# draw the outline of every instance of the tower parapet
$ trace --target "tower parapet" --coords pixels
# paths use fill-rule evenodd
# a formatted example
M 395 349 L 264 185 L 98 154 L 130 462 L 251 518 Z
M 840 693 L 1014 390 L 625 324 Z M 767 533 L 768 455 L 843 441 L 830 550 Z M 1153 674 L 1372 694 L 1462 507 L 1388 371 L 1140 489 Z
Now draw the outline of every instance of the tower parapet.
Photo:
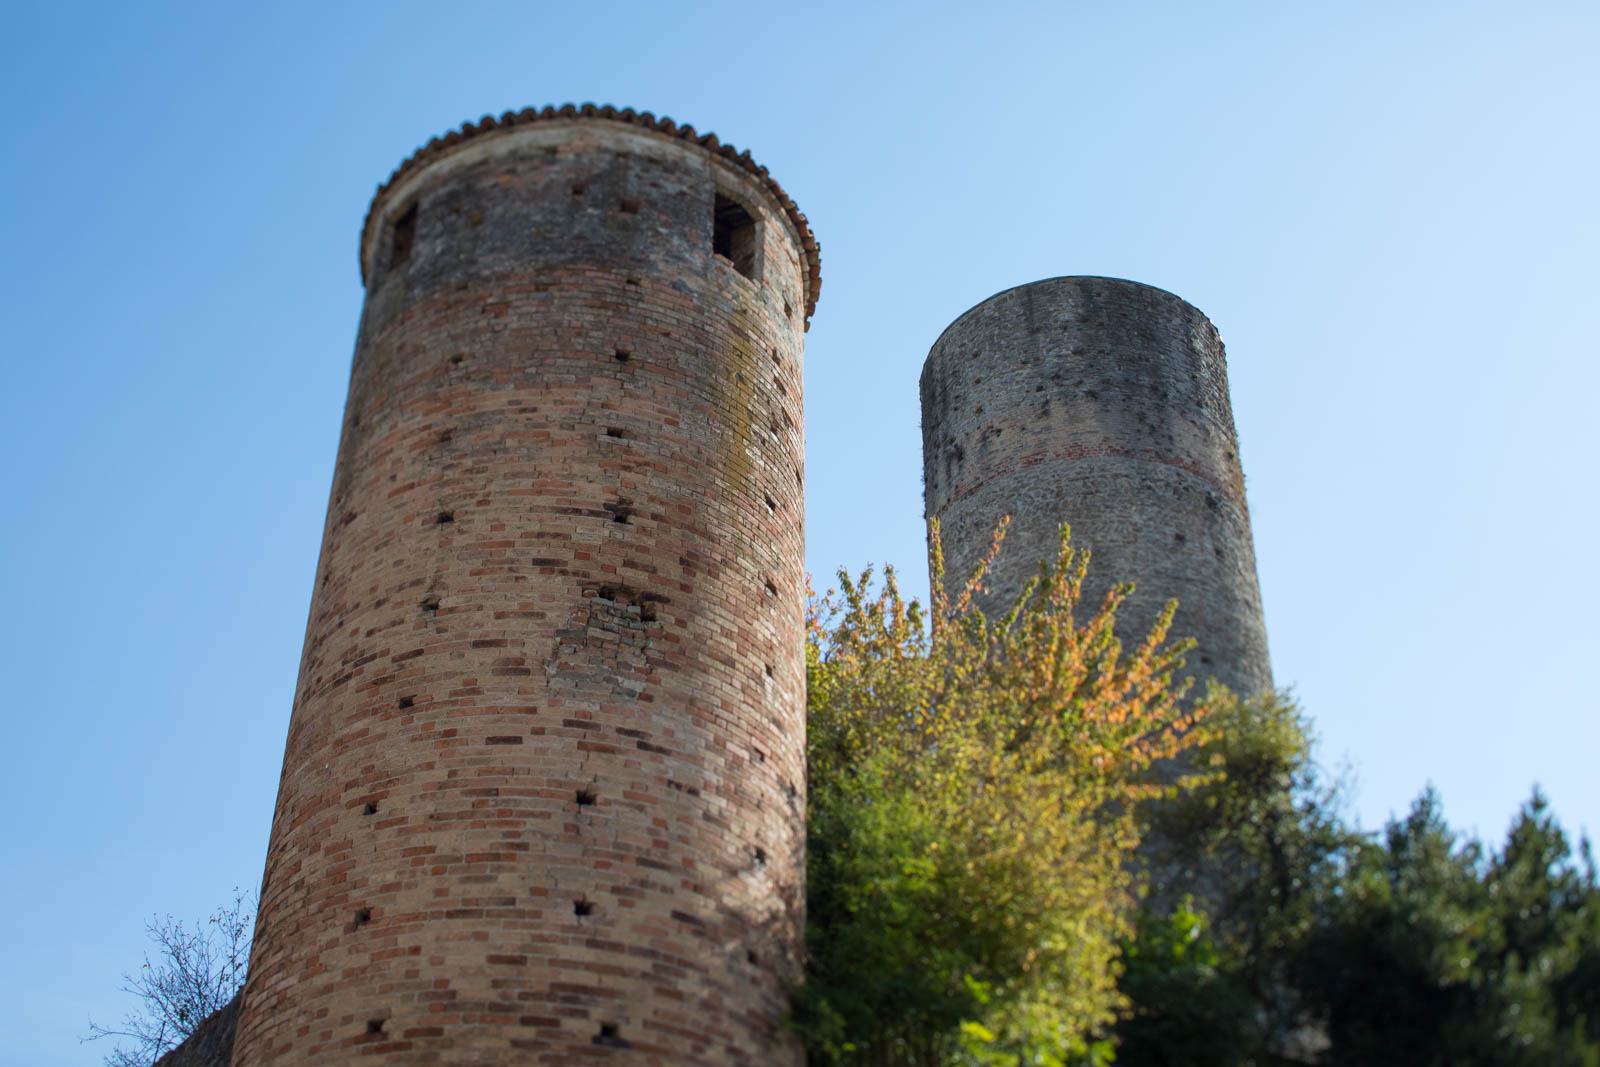
M 801 397 L 803 334 L 819 288 L 817 247 L 805 219 L 764 169 L 709 136 L 650 115 L 588 106 L 506 114 L 436 140 L 401 167 L 375 197 L 360 243 L 366 295 L 262 888 L 254 949 L 235 1042 L 234 1064 L 375 1063 L 591 1062 L 621 1053 L 643 1064 L 799 1063 L 799 1044 L 779 1027 L 787 984 L 800 978 L 804 893 L 803 445 Z
M 1059 524 L 1070 522 L 1074 546 L 1093 550 L 1085 602 L 1095 607 L 1113 581 L 1134 580 L 1138 589 L 1118 613 L 1123 639 L 1142 637 L 1170 597 L 1180 600 L 1172 635 L 1198 639 L 1187 670 L 1201 680 L 1213 675 L 1240 695 L 1253 696 L 1272 684 L 1250 527 L 1221 339 L 1204 314 L 1171 293 L 1135 282 L 1099 277 L 1061 277 L 1005 290 L 957 317 L 932 346 L 921 377 L 926 515 L 940 520 L 949 578 L 964 581 L 987 552 L 994 526 L 1003 515 L 1013 519 L 979 604 L 991 612 L 1009 606 L 1044 558 L 1054 558 Z

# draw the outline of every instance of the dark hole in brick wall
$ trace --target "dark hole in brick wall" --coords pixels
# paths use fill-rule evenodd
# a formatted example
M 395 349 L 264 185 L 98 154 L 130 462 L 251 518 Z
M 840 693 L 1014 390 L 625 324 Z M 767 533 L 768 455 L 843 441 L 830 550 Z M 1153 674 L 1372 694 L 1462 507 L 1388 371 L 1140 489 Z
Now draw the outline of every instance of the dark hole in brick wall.
M 626 362 L 630 359 L 632 354 L 630 350 L 618 348 L 614 352 L 614 358 L 620 362 Z
M 752 950 L 747 950 L 746 957 L 748 963 L 754 966 L 759 966 L 760 962 L 758 954 Z
M 367 1021 L 366 1026 L 366 1034 L 379 1034 L 383 1032 L 384 1026 L 384 1020 L 380 1019 L 372 1019 Z
M 758 846 L 753 851 L 753 856 L 754 862 L 757 868 L 765 868 L 768 861 L 768 856 L 764 849 Z
M 621 212 L 629 214 L 637 214 L 642 206 L 639 200 L 630 198 L 622 198 L 619 202 L 619 208 Z
M 795 474 L 797 485 L 803 489 L 804 484 L 802 474 L 798 466 L 795 470 Z
M 770 664 L 765 664 L 765 673 L 768 678 L 774 678 L 774 667 Z
M 361 926 L 371 921 L 371 909 L 366 907 L 355 910 L 353 922 L 357 926 Z
M 414 696 L 401 696 L 397 702 L 397 708 L 404 709 L 412 708 L 414 704 Z
M 766 594 L 773 597 L 777 597 L 777 589 L 773 581 L 769 579 L 765 582 L 764 589 Z
M 604 430 L 605 436 L 616 439 L 627 440 L 635 439 L 636 435 L 626 429 L 618 427 L 609 427 Z
M 586 900 L 580 899 L 574 901 L 574 913 L 578 916 L 588 916 L 592 914 L 594 910 L 594 905 Z
M 765 753 L 758 749 L 754 749 L 753 752 L 756 762 L 764 764 L 766 761 L 766 757 Z
M 791 305 L 786 298 L 784 301 L 784 311 L 786 318 L 792 319 L 793 315 L 793 311 Z
M 453 365 L 458 365 L 463 362 L 465 357 L 464 354 L 457 353 L 449 357 L 449 362 Z
M 775 513 L 777 509 L 777 504 L 770 494 L 766 494 L 764 499 L 769 511 Z
M 580 197 L 584 194 L 586 187 L 586 183 L 580 182 L 571 184 L 571 192 L 574 197 Z
M 437 440 L 439 444 L 449 443 L 453 438 L 453 429 L 445 429 L 438 432 Z
M 618 1026 L 610 1023 L 602 1023 L 598 1034 L 593 1037 L 592 1044 L 618 1048 L 632 1048 L 631 1044 L 620 1036 Z
M 620 499 L 616 502 L 604 504 L 603 508 L 612 516 L 612 522 L 616 524 L 630 524 L 630 519 L 635 512 L 627 499 Z
M 744 206 L 731 198 L 716 194 L 714 201 L 713 224 L 713 252 L 729 260 L 737 271 L 748 278 L 755 279 L 757 228 L 754 220 Z
M 575 797 L 576 803 L 580 806 L 591 806 L 595 804 L 597 800 L 597 795 L 591 788 L 585 787 L 577 790 Z
M 436 524 L 442 525 L 454 523 L 455 519 L 455 515 L 454 511 L 441 511 L 436 518 Z
M 626 284 L 637 287 L 642 285 L 642 279 L 638 277 L 630 277 L 632 276 L 626 278 Z
M 778 348 L 775 345 L 771 350 L 771 358 L 775 364 L 781 364 L 781 359 Z
M 435 613 L 439 610 L 440 604 L 440 598 L 437 596 L 431 596 L 424 599 L 419 605 L 424 612 L 431 613 Z
M 361 424 L 361 417 L 359 412 L 352 416 L 351 424 L 353 429 L 359 428 Z
M 402 264 L 409 258 L 414 244 L 418 210 L 418 204 L 414 203 L 395 221 L 391 245 L 391 269 Z
M 1174 532 L 1174 541 L 1178 543 L 1184 543 L 1186 540 L 1186 535 L 1181 532 Z
M 363 811 L 363 815 L 374 815 L 378 813 L 378 806 L 374 803 L 368 803 L 364 805 Z
M 1211 657 L 1204 655 L 1200 657 L 1201 663 L 1210 665 L 1213 662 Z

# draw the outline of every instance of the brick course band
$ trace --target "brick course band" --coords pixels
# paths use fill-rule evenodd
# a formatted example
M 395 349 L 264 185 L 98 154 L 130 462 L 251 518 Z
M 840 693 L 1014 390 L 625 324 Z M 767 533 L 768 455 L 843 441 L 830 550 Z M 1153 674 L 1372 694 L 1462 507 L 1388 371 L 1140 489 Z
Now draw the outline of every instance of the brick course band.
M 949 580 L 964 581 L 987 551 L 995 524 L 1005 514 L 1013 520 L 980 604 L 991 612 L 1011 604 L 1043 558 L 1054 558 L 1058 525 L 1070 522 L 1075 545 L 1094 555 L 1084 596 L 1095 607 L 1114 580 L 1134 580 L 1138 588 L 1118 615 L 1123 641 L 1144 635 L 1169 597 L 1180 601 L 1172 635 L 1198 638 L 1186 670 L 1199 680 L 1213 675 L 1238 693 L 1254 695 L 1272 684 L 1222 340 L 1203 314 L 1171 293 L 1131 281 L 1066 276 L 1003 291 L 960 316 L 933 345 L 921 376 L 926 516 L 940 519 Z
M 801 972 L 804 856 L 803 471 L 803 315 L 814 258 L 762 176 L 695 143 L 622 122 L 578 116 L 426 152 L 379 194 L 366 240 L 367 289 L 232 1062 L 240 1067 L 307 1063 L 438 1064 L 619 1062 L 667 1065 L 800 1064 L 799 1042 L 778 1023 Z M 737 262 L 714 251 L 727 204 L 738 230 Z

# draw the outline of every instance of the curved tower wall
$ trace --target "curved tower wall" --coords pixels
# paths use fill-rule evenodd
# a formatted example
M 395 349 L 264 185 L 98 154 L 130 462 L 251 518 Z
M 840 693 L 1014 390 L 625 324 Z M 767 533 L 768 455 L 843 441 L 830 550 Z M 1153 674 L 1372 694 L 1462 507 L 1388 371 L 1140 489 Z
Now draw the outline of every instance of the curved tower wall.
M 817 291 L 816 246 L 803 219 L 762 168 L 669 120 L 587 107 L 490 119 L 429 145 L 377 193 L 362 242 L 367 290 L 266 867 L 234 1064 L 449 1063 L 799 1064 L 798 1044 L 778 1027 L 786 983 L 799 979 L 803 916 L 804 725 L 801 363 L 803 330 Z
M 1143 636 L 1169 597 L 1181 602 L 1171 634 L 1198 639 L 1187 669 L 1200 680 L 1213 675 L 1241 695 L 1253 695 L 1273 684 L 1221 337 L 1201 312 L 1172 294 L 1138 283 L 1092 276 L 1043 280 L 999 293 L 960 316 L 933 345 L 921 376 L 926 514 L 940 520 L 949 582 L 964 580 L 987 552 L 995 523 L 1006 514 L 1013 518 L 981 604 L 990 612 L 1009 606 L 1043 558 L 1055 558 L 1059 524 L 1070 522 L 1075 546 L 1093 550 L 1085 600 L 1094 607 L 1114 580 L 1134 580 L 1138 590 L 1119 612 L 1119 634 L 1126 644 Z

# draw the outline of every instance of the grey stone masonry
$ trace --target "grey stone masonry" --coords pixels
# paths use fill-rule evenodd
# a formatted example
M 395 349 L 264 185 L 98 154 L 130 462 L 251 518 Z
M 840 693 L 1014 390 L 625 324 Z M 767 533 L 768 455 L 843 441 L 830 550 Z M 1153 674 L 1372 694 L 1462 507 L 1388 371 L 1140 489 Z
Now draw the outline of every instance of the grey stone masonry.
M 1133 580 L 1138 588 L 1119 614 L 1119 633 L 1126 647 L 1142 637 L 1170 597 L 1181 602 L 1171 635 L 1199 640 L 1187 667 L 1198 683 L 1212 675 L 1241 695 L 1253 695 L 1273 685 L 1221 337 L 1202 312 L 1168 292 L 1135 282 L 1099 277 L 1061 277 L 1000 292 L 957 318 L 933 345 L 921 376 L 926 516 L 940 520 L 950 583 L 964 580 L 983 557 L 998 519 L 1013 519 L 981 603 L 989 612 L 1011 603 L 1043 558 L 1055 556 L 1059 524 L 1070 522 L 1074 544 L 1093 553 L 1084 597 L 1093 608 L 1114 581 Z

